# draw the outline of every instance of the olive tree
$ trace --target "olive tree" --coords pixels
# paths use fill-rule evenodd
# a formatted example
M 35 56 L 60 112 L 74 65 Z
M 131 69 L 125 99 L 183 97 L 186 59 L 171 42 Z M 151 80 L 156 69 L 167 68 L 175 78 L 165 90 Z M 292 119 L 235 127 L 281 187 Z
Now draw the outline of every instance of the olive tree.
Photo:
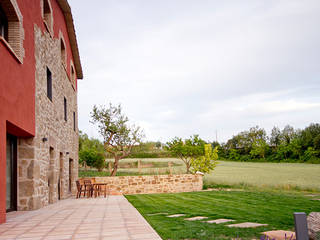
M 143 132 L 140 127 L 128 124 L 129 120 L 128 117 L 123 114 L 121 106 L 122 105 L 114 106 L 110 103 L 108 107 L 104 106 L 97 107 L 95 104 L 91 113 L 91 122 L 98 125 L 99 132 L 103 138 L 104 142 L 104 146 L 107 152 L 111 154 L 114 158 L 113 169 L 110 176 L 115 176 L 119 165 L 119 161 L 129 155 L 134 145 L 139 144 L 144 136 Z
M 193 135 L 195 136 L 192 136 L 188 139 L 183 140 L 180 138 L 176 137 L 169 142 L 167 142 L 166 147 L 169 152 L 174 156 L 179 158 L 183 161 L 186 166 L 186 172 L 190 174 L 191 162 L 193 161 L 191 160 L 204 155 L 204 146 L 206 142 L 204 140 L 200 139 L 198 135 Z

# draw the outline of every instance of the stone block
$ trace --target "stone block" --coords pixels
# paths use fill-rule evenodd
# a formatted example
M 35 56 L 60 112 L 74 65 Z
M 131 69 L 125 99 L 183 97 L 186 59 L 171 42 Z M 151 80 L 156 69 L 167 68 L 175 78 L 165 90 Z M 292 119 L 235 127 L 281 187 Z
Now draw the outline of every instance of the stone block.
M 319 240 L 320 238 L 320 212 L 312 212 L 308 215 L 307 219 L 308 227 L 308 232 L 310 239 L 311 240 Z
M 21 159 L 34 159 L 35 157 L 35 149 L 32 147 L 24 147 L 20 146 L 18 152 L 18 158 Z
M 32 195 L 34 191 L 34 184 L 32 180 L 29 180 L 25 181 L 19 182 L 19 196 L 24 197 L 32 196 Z

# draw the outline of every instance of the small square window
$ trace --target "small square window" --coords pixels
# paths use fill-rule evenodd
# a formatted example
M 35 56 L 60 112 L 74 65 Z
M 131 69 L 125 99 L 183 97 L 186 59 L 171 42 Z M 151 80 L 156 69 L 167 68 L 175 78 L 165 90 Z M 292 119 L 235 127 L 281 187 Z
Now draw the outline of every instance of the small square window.
M 52 100 L 52 74 L 48 67 L 47 68 L 47 96 L 50 100 L 51 102 Z

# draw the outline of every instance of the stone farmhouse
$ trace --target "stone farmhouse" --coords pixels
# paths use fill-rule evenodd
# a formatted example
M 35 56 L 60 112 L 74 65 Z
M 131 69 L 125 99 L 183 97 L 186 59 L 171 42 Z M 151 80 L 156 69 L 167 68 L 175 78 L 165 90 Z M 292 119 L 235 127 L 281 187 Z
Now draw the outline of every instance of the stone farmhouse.
M 0 0 L 0 223 L 6 222 L 7 211 L 31 210 L 38 209 L 62 199 L 67 198 L 76 191 L 75 181 L 78 177 L 78 142 L 77 79 L 83 78 L 75 31 L 70 7 L 67 0 Z

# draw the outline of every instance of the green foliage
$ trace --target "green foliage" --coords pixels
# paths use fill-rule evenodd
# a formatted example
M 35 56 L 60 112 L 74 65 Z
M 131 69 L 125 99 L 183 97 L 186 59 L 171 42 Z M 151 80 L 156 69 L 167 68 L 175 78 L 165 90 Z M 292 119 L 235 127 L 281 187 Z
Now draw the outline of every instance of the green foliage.
M 83 133 L 80 130 L 79 137 L 79 162 L 81 165 L 85 165 L 97 168 L 100 172 L 105 166 L 105 158 L 104 147 L 102 143 L 97 139 L 91 138 L 89 138 L 87 134 Z
M 204 140 L 200 139 L 198 135 L 194 135 L 189 138 L 190 139 L 185 139 L 184 141 L 180 138 L 176 137 L 169 142 L 167 142 L 167 144 L 166 149 L 174 156 L 179 158 L 185 163 L 187 171 L 187 173 L 190 173 L 191 161 L 191 160 L 204 155 L 204 146 L 206 143 Z
M 281 162 L 299 162 L 316 163 L 320 162 L 320 124 L 316 123 L 317 124 L 312 123 L 309 126 L 302 130 L 296 129 L 289 125 L 285 126 L 281 131 L 278 127 L 273 127 L 270 137 L 267 136 L 265 130 L 257 126 L 249 129 L 249 131 L 244 131 L 234 136 L 225 143 L 218 145 L 220 159 L 239 161 L 247 161 L 258 162 L 262 161 Z
M 252 145 L 252 150 L 251 148 L 250 155 L 253 157 L 260 157 L 264 159 L 265 159 L 266 152 L 267 152 L 269 147 L 265 140 L 263 139 L 255 139 Z
M 216 146 L 213 151 L 211 144 L 205 144 L 204 147 L 204 152 L 205 150 L 204 156 L 200 156 L 195 158 L 192 158 L 191 161 L 192 172 L 195 173 L 198 171 L 204 173 L 210 173 L 215 168 L 217 164 L 218 154 L 218 149 Z
M 129 118 L 122 113 L 121 105 L 113 106 L 110 102 L 109 107 L 102 106 L 98 107 L 95 104 L 91 113 L 92 123 L 97 124 L 99 129 L 99 131 L 104 140 L 104 146 L 107 152 L 111 154 L 115 159 L 114 163 L 114 167 L 112 172 L 112 176 L 115 176 L 118 166 L 118 162 L 129 155 L 131 151 L 133 146 L 141 142 L 141 140 L 144 136 L 142 130 L 138 127 L 128 124 Z

